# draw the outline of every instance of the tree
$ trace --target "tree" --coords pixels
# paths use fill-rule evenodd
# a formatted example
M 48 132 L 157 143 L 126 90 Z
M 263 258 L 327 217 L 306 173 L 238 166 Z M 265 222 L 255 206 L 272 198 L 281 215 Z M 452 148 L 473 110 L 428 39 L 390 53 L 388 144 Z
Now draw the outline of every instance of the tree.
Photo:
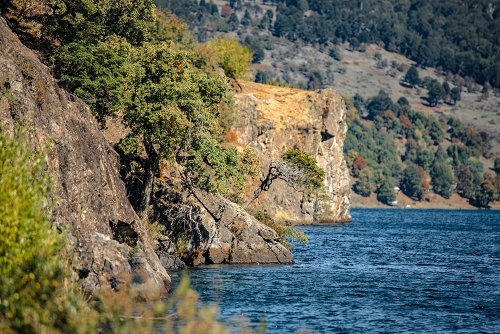
M 494 161 L 494 170 L 497 175 L 500 176 L 500 157 L 497 157 Z
M 232 196 L 241 191 L 246 180 L 245 175 L 250 175 L 256 172 L 252 166 L 256 160 L 249 151 L 241 155 L 234 149 L 223 149 L 217 140 L 221 130 L 218 117 L 221 111 L 229 101 L 229 88 L 224 77 L 200 70 L 193 65 L 190 52 L 176 49 L 174 45 L 167 43 L 160 43 L 156 45 L 146 43 L 143 47 L 130 49 L 127 54 L 130 61 L 125 67 L 128 69 L 123 88 L 124 100 L 123 104 L 124 122 L 131 130 L 119 145 L 126 154 L 140 155 L 144 149 L 146 157 L 142 194 L 138 210 L 143 215 L 148 207 L 155 178 L 158 173 L 160 161 L 166 161 L 179 167 L 183 175 L 185 185 L 191 188 L 200 188 L 207 191 Z
M 479 187 L 471 203 L 472 204 L 476 206 L 486 208 L 488 207 L 490 202 L 494 201 L 497 197 L 496 194 L 497 190 L 491 182 L 490 180 L 484 180 Z
M 252 53 L 248 47 L 242 46 L 236 38 L 224 38 L 220 37 L 211 40 L 207 43 L 209 47 L 213 49 L 219 58 L 219 65 L 225 72 L 228 77 L 235 79 L 244 78 L 251 66 L 252 62 Z
M 474 176 L 473 181 L 475 185 L 479 185 L 483 181 L 484 165 L 479 159 L 472 157 L 467 160 L 467 165 Z
M 380 188 L 378 189 L 377 196 L 377 200 L 385 204 L 390 204 L 394 201 L 396 200 L 396 195 L 394 191 L 395 184 L 394 179 L 390 178 L 386 178 L 382 183 Z
M 453 102 L 454 106 L 456 103 L 456 102 L 461 100 L 461 89 L 457 87 L 450 89 L 450 97 Z
M 368 117 L 373 120 L 377 116 L 382 116 L 385 111 L 393 109 L 393 102 L 389 96 L 384 90 L 380 90 L 378 95 L 368 100 L 367 103 Z
M 360 171 L 366 168 L 366 161 L 363 157 L 359 156 L 356 156 L 354 159 L 352 166 L 352 174 L 357 177 L 359 176 Z
M 362 170 L 361 170 L 359 174 L 359 177 L 354 186 L 354 188 L 355 192 L 365 197 L 368 197 L 372 192 L 376 190 L 375 176 L 373 174 L 370 168 L 366 168 Z
M 470 199 L 474 194 L 474 190 L 475 186 L 473 180 L 474 176 L 467 165 L 461 164 L 458 168 L 455 174 L 457 186 L 456 188 L 459 195 L 463 196 L 462 197 Z
M 440 100 L 446 98 L 446 94 L 445 91 L 440 83 L 436 80 L 431 80 L 433 81 L 429 84 L 428 101 L 431 106 L 437 106 Z
M 280 179 L 284 181 L 290 186 L 299 191 L 312 191 L 322 187 L 324 179 L 324 172 L 321 168 L 317 166 L 316 160 L 310 155 L 295 148 L 286 151 L 278 161 L 271 161 L 266 176 L 261 176 L 261 183 L 251 196 L 246 200 L 242 207 L 245 208 L 258 198 L 263 191 L 267 191 L 275 179 Z
M 430 172 L 431 180 L 431 184 L 433 187 L 434 192 L 446 198 L 450 197 L 452 193 L 452 188 L 454 181 L 454 177 L 452 169 L 450 165 L 444 162 L 436 162 L 433 166 Z
M 415 66 L 411 66 L 408 70 L 404 78 L 404 80 L 412 86 L 412 88 L 420 83 L 420 79 L 419 76 L 418 71 Z
M 401 190 L 409 197 L 415 200 L 420 201 L 423 196 L 423 183 L 422 176 L 416 164 L 408 164 L 406 168 L 403 173 L 403 176 L 400 182 Z

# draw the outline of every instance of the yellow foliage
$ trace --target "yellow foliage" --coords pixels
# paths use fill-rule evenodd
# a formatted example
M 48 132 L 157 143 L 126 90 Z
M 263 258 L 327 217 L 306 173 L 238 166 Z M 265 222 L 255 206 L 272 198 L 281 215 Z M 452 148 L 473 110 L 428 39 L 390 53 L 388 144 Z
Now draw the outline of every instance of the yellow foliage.
M 219 58 L 219 65 L 225 72 L 227 76 L 236 79 L 244 79 L 250 69 L 252 61 L 252 52 L 248 47 L 241 45 L 236 38 L 215 38 L 207 43 L 208 46 L 213 49 Z

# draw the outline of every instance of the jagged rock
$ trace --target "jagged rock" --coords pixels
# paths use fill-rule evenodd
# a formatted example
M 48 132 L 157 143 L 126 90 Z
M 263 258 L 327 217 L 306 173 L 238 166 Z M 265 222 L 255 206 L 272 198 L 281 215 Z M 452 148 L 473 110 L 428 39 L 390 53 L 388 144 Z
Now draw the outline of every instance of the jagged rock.
M 350 221 L 350 196 L 349 175 L 343 153 L 343 146 L 347 130 L 345 103 L 340 95 L 331 89 L 327 89 L 314 92 L 259 84 L 250 82 L 240 81 L 242 92 L 236 95 L 237 102 L 238 118 L 233 130 L 237 139 L 233 144 L 242 148 L 248 146 L 252 147 L 258 152 L 261 163 L 267 168 L 271 160 L 277 160 L 287 149 L 295 147 L 315 157 L 318 164 L 325 172 L 325 185 L 326 193 L 321 197 L 298 193 L 281 180 L 276 180 L 267 192 L 263 192 L 258 199 L 251 204 L 249 208 L 258 211 L 264 211 L 273 217 L 280 214 L 297 221 L 319 219 L 334 221 Z M 248 196 L 258 185 L 254 184 L 255 188 L 249 187 Z
M 182 260 L 189 265 L 212 264 L 232 264 L 267 263 L 286 264 L 293 263 L 293 256 L 280 242 L 278 234 L 272 229 L 258 221 L 239 206 L 219 195 L 206 193 L 198 190 L 189 196 L 178 189 L 172 183 L 156 194 L 159 198 L 153 206 L 151 219 L 164 225 L 167 231 L 173 235 L 178 235 L 180 241 L 184 242 Z M 162 200 L 160 198 L 177 198 L 175 202 Z M 183 240 L 183 236 L 188 238 Z
M 136 275 L 153 282 L 165 290 L 170 288 L 170 279 L 148 240 L 146 228 L 134 211 L 127 197 L 126 190 L 119 173 L 119 157 L 100 130 L 87 105 L 74 96 L 59 88 L 53 77 L 32 51 L 26 48 L 10 30 L 5 21 L 0 17 L 0 88 L 6 94 L 0 95 L 0 121 L 3 131 L 10 132 L 15 124 L 23 122 L 31 128 L 34 145 L 42 151 L 50 143 L 50 149 L 46 150 L 50 172 L 54 175 L 55 185 L 53 193 L 56 204 L 53 214 L 53 222 L 61 226 L 68 227 L 78 254 L 75 265 L 83 280 L 86 290 L 116 288 L 123 281 Z M 127 243 L 139 251 L 132 253 L 130 265 L 125 250 L 128 246 L 121 245 L 118 241 Z

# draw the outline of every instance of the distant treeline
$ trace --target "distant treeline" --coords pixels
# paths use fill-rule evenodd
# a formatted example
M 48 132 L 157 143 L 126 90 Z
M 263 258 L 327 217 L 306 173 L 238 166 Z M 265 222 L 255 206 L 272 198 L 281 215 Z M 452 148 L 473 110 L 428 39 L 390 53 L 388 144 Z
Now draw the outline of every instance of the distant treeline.
M 207 36 L 207 28 L 213 28 L 220 31 L 238 30 L 240 25 L 246 27 L 253 26 L 262 30 L 268 30 L 275 36 L 294 41 L 299 39 L 312 45 L 348 42 L 355 48 L 364 43 L 377 43 L 389 51 L 399 53 L 423 66 L 435 67 L 465 77 L 473 78 L 479 84 L 489 83 L 496 88 L 500 88 L 500 5 L 499 1 L 483 0 L 449 0 L 445 1 L 407 0 L 388 1 L 372 0 L 355 1 L 345 0 L 272 0 L 265 3 L 277 5 L 276 14 L 267 11 L 250 1 L 230 0 L 225 10 L 218 10 L 216 5 L 209 1 L 185 0 L 156 0 L 157 5 L 169 8 L 177 15 L 188 21 L 192 28 L 196 27 L 196 35 L 203 41 Z

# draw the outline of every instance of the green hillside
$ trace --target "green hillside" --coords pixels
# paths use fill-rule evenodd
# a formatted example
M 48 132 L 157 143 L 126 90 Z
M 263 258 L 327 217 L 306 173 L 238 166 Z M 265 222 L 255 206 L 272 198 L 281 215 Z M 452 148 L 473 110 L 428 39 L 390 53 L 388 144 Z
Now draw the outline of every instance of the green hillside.
M 343 62 L 343 48 L 347 43 L 349 51 L 364 51 L 372 44 L 403 55 L 420 67 L 418 72 L 404 61 L 391 63 L 379 53 L 375 53 L 376 69 L 388 68 L 384 78 L 378 78 L 379 82 L 401 79 L 400 85 L 408 88 L 396 103 L 391 98 L 399 96 L 396 91 L 384 92 L 365 100 L 369 96 L 358 77 L 358 94 L 350 100 L 349 130 L 345 146 L 345 152 L 353 180 L 353 190 L 364 197 L 376 192 L 378 201 L 388 204 L 394 200 L 394 187 L 399 186 L 405 194 L 414 200 L 430 200 L 434 193 L 447 198 L 454 192 L 467 199 L 474 206 L 485 207 L 498 198 L 499 178 L 495 176 L 494 157 L 491 149 L 497 139 L 495 131 L 485 132 L 450 115 L 456 114 L 462 104 L 457 102 L 466 97 L 467 115 L 477 108 L 468 95 L 476 94 L 483 89 L 478 101 L 492 100 L 490 92 L 497 97 L 500 84 L 500 50 L 498 41 L 500 37 L 500 5 L 484 1 L 449 1 L 445 3 L 425 1 L 365 1 L 361 2 L 312 0 L 266 1 L 254 1 L 156 0 L 157 6 L 170 9 L 174 14 L 189 22 L 191 30 L 201 42 L 222 34 L 237 36 L 253 50 L 257 82 L 294 85 L 308 90 L 331 86 L 337 75 L 343 75 L 359 62 Z M 417 99 L 426 110 L 445 105 L 452 112 L 431 114 L 414 107 Z M 331 57 L 323 67 L 312 51 L 304 51 L 306 46 Z M 427 66 L 436 67 L 435 75 L 425 77 L 422 73 Z

